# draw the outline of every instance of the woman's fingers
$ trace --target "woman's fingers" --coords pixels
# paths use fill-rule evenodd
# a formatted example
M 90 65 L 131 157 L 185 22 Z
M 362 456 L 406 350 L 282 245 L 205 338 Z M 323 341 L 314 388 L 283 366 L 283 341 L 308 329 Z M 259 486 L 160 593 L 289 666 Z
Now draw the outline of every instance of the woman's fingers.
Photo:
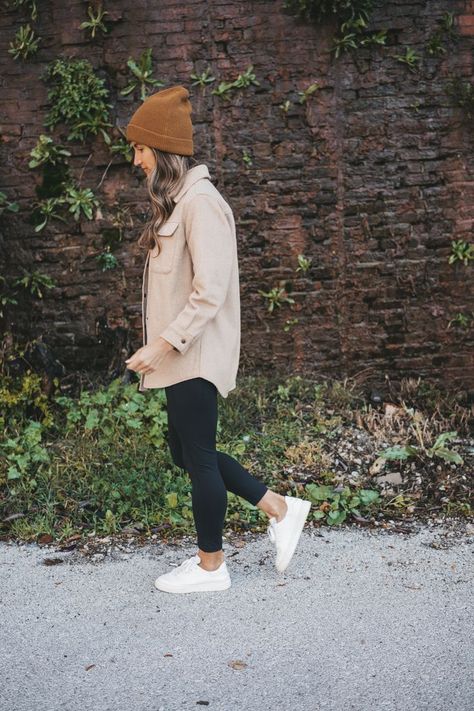
M 135 360 L 130 360 L 126 367 L 140 374 L 147 374 L 153 372 L 156 368 L 140 359 Z
M 164 356 L 164 354 L 151 353 L 146 351 L 140 353 L 141 349 L 125 360 L 126 366 L 129 369 L 141 374 L 147 374 L 155 371 L 159 362 Z

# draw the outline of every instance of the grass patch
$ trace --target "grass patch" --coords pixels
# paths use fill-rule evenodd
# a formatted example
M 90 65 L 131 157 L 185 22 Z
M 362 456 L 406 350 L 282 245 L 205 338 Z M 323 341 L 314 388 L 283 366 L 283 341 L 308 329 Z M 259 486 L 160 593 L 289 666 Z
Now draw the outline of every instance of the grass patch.
M 418 380 L 404 380 L 398 390 L 391 386 L 376 402 L 364 388 L 348 380 L 341 382 L 294 376 L 284 379 L 249 376 L 240 378 L 238 388 L 225 400 L 220 397 L 217 448 L 237 458 L 249 471 L 277 491 L 311 499 L 313 506 L 310 516 L 316 525 L 338 525 L 352 521 L 364 522 L 424 514 L 471 516 L 474 443 L 468 438 L 472 427 L 472 407 Z M 76 395 L 65 395 L 57 382 L 55 391 L 44 394 L 41 379 L 31 372 L 21 377 L 5 375 L 0 393 L 3 416 L 0 421 L 4 435 L 0 443 L 0 531 L 3 538 L 65 540 L 90 534 L 104 535 L 132 531 L 163 536 L 194 534 L 190 481 L 187 473 L 173 464 L 167 443 L 166 395 L 162 389 L 143 394 L 137 391 L 137 382 L 125 383 L 118 378 L 107 384 L 82 390 Z M 228 491 L 227 529 L 238 531 L 247 530 L 264 531 L 268 518 L 257 508 Z

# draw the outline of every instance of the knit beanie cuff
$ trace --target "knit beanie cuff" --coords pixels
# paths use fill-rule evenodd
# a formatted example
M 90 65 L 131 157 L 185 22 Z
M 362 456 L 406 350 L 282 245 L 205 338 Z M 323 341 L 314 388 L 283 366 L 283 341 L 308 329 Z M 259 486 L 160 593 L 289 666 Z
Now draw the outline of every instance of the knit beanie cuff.
M 142 143 L 150 147 L 155 147 L 166 152 L 171 152 L 186 155 L 193 155 L 193 140 L 164 135 L 133 124 L 129 123 L 127 129 L 127 139 L 140 144 Z M 166 143 L 166 150 L 162 147 Z

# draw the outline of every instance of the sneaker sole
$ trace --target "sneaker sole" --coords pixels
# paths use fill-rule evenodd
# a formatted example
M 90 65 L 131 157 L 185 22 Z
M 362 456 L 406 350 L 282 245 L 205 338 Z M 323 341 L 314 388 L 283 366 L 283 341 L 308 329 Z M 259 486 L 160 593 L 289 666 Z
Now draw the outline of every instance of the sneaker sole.
M 159 582 L 156 579 L 155 586 L 158 590 L 166 592 L 175 593 L 202 592 L 221 591 L 231 587 L 231 581 L 217 581 L 212 583 L 210 582 L 195 583 L 184 588 L 176 588 L 164 582 Z
M 307 500 L 300 500 L 304 502 L 300 505 L 300 509 L 297 514 L 295 520 L 295 524 L 293 530 L 293 536 L 289 546 L 283 553 L 276 563 L 276 567 L 279 572 L 283 572 L 288 566 L 292 558 L 297 546 L 311 507 L 311 502 Z

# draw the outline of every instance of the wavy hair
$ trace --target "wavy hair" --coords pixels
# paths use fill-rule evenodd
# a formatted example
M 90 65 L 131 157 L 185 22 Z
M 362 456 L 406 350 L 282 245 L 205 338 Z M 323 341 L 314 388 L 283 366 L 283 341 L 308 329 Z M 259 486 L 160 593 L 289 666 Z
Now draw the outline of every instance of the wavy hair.
M 138 245 L 150 251 L 156 244 L 159 255 L 160 249 L 157 237 L 160 227 L 170 216 L 175 206 L 172 197 L 180 188 L 188 169 L 199 163 L 193 156 L 184 155 L 162 151 L 154 147 L 150 147 L 155 156 L 156 164 L 154 168 L 146 177 L 152 215 L 138 240 Z

